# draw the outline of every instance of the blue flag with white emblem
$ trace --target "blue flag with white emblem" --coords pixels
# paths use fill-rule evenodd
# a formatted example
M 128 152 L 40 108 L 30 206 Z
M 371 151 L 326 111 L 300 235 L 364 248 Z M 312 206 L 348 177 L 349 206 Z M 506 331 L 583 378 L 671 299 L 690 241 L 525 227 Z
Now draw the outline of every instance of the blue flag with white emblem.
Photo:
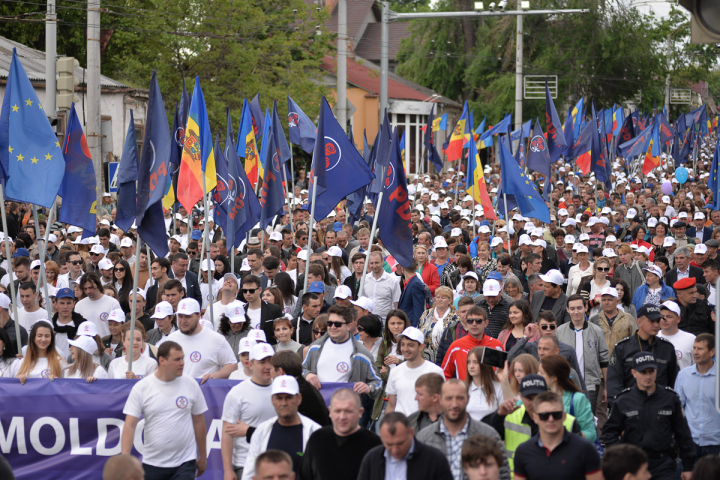
M 307 153 L 311 153 L 314 147 L 316 135 L 316 128 L 312 121 L 288 95 L 288 118 L 290 142 L 301 147 L 301 149 Z
M 499 142 L 499 157 L 501 169 L 501 180 L 502 192 L 514 195 L 518 206 L 523 216 L 532 218 L 536 218 L 546 223 L 550 224 L 550 211 L 540 195 L 535 189 L 533 184 L 524 172 L 524 170 L 515 160 L 504 142 Z M 501 198 L 498 202 L 502 202 Z
M 136 212 L 136 220 L 140 237 L 147 243 L 157 256 L 164 257 L 169 252 L 162 204 L 168 172 L 168 165 L 171 153 L 172 141 L 162 98 L 155 71 L 153 69 L 149 92 L 146 119 L 145 123 L 146 127 L 140 164 L 138 170 L 138 190 Z
M 280 157 L 280 162 L 283 164 L 292 158 L 289 146 L 286 139 L 282 125 L 280 121 L 277 106 L 277 101 L 273 102 L 272 124 L 275 137 L 275 141 Z M 285 179 L 281 175 L 281 179 Z
M 547 142 L 549 157 L 551 162 L 556 161 L 560 156 L 568 143 L 573 143 L 567 141 L 562 129 L 562 124 L 559 119 L 553 100 L 548 87 L 547 77 L 545 84 L 546 90 L 546 120 Z
M 346 196 L 371 183 L 375 177 L 370 168 L 366 163 L 362 156 L 351 142 L 335 118 L 327 101 L 323 96 L 321 104 L 317 135 L 313 156 L 310 181 L 314 181 L 313 177 L 317 177 L 317 192 L 315 200 L 315 219 L 319 221 L 327 216 L 338 204 Z M 309 189 L 311 202 L 313 192 Z
M 58 194 L 62 197 L 63 201 L 58 220 L 83 229 L 83 239 L 94 235 L 97 221 L 96 206 L 96 183 L 95 172 L 90 152 L 79 120 L 73 103 L 70 110 L 63 152 L 65 163 L 65 173 Z
M 262 159 L 265 173 L 263 180 L 260 199 L 261 211 L 260 225 L 263 229 L 273 221 L 274 217 L 282 212 L 285 202 L 285 195 L 282 180 L 280 153 L 276 143 L 274 130 L 271 118 L 266 110 L 265 127 L 265 131 L 263 137 L 263 149 L 265 154 Z
M 551 189 L 549 184 L 551 167 L 547 143 L 539 123 L 538 119 L 536 119 L 532 136 L 530 143 L 527 165 L 528 169 L 533 170 L 545 176 L 545 182 L 543 186 L 543 198 L 547 201 L 549 193 Z
M 217 183 L 215 188 L 211 191 L 211 196 L 213 204 L 214 216 L 215 221 L 222 229 L 226 235 L 230 235 L 230 229 L 227 222 L 228 218 L 227 213 L 228 185 L 228 174 L 227 161 L 224 153 L 219 144 L 219 134 L 216 134 L 214 148 L 216 164 L 216 173 Z
M 136 213 L 137 194 L 136 183 L 138 179 L 138 159 L 133 110 L 130 110 L 130 118 L 124 146 L 118 169 L 118 200 L 116 212 L 115 223 L 121 230 L 126 231 L 130 228 L 135 221 Z
M 27 202 L 49 208 L 53 205 L 64 176 L 65 164 L 60 145 L 31 83 L 14 49 L 0 115 L 0 175 L 6 183 L 5 198 L 23 202 Z
M 243 183 L 239 175 L 241 171 L 244 173 L 243 167 L 237 154 L 237 147 L 234 142 L 233 135 L 233 129 L 229 109 L 227 109 L 227 120 L 226 137 L 224 154 L 228 167 L 227 177 L 228 181 L 227 188 L 226 207 L 228 218 L 226 236 L 234 239 L 233 245 L 237 247 L 243 241 L 243 235 L 238 235 L 238 231 L 246 224 L 250 208 L 246 208 L 245 202 L 247 192 L 245 188 L 248 183 Z M 254 194 L 255 199 L 255 203 L 259 205 Z M 257 207 L 258 216 L 260 211 Z
M 413 260 L 413 236 L 411 222 L 411 210 L 407 190 L 407 182 L 400 152 L 401 148 L 396 127 L 393 133 L 390 159 L 383 183 L 383 200 L 377 214 L 383 221 L 379 222 L 379 237 L 382 241 L 384 246 L 401 266 L 405 267 L 411 264 Z

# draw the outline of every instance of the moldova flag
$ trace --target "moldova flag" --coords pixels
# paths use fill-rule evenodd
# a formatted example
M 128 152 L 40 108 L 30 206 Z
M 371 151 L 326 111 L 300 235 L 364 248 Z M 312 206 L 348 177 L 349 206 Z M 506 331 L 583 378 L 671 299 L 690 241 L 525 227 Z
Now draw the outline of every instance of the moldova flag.
M 259 170 L 259 157 L 253 123 L 252 115 L 249 102 L 245 99 L 243 105 L 240 125 L 237 142 L 237 152 L 240 157 L 245 158 L 245 172 L 249 181 L 253 187 L 253 191 L 258 182 Z
M 462 149 L 465 144 L 471 137 L 470 131 L 467 126 L 468 122 L 468 105 L 466 100 L 462 114 L 456 125 L 450 138 L 446 152 L 449 161 L 459 160 L 462 155 Z

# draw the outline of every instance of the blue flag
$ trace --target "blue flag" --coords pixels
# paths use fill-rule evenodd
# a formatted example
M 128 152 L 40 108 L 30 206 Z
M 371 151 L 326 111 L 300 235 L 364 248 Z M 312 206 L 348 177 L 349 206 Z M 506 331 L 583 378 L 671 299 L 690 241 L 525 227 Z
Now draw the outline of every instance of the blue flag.
M 271 119 L 268 111 L 266 111 L 265 126 L 265 131 L 263 137 L 263 166 L 265 173 L 263 180 L 260 198 L 261 214 L 260 227 L 264 229 L 273 221 L 274 217 L 282 212 L 285 204 L 285 194 L 283 186 L 280 155 L 279 148 L 275 140 L 275 134 Z
M 375 177 L 369 189 L 370 193 L 374 194 L 373 200 L 373 204 L 377 206 L 376 199 L 382 188 L 383 177 L 382 172 L 382 168 L 388 165 L 391 152 L 392 132 L 390 128 L 390 124 L 386 111 L 385 114 L 385 119 L 379 130 L 373 149 L 374 153 L 372 167 Z
M 190 98 L 185 85 L 185 80 L 183 77 L 183 86 L 180 103 L 176 106 L 172 133 L 174 141 L 168 167 L 169 173 L 169 177 L 166 183 L 166 197 L 163 201 L 163 207 L 176 211 L 174 207 L 180 203 L 177 200 L 178 180 L 182 155 L 182 150 L 185 137 L 185 129 L 188 120 L 190 104 Z M 169 194 L 172 188 L 172 195 Z
M 234 237 L 234 242 L 230 242 L 237 248 L 243 240 L 243 235 L 238 235 L 238 231 L 244 226 L 247 220 L 249 212 L 245 205 L 247 192 L 246 194 L 247 178 L 244 184 L 241 179 L 240 172 L 244 175 L 244 169 L 237 154 L 237 147 L 234 142 L 233 137 L 233 127 L 228 108 L 227 115 L 226 137 L 224 155 L 228 165 L 228 179 L 226 205 L 228 230 L 226 232 L 226 237 L 230 239 Z M 255 203 L 258 204 L 258 216 L 260 211 L 256 196 L 252 194 L 255 199 Z
M 499 151 L 499 158 L 501 169 L 501 185 L 504 193 L 515 195 L 515 199 L 523 216 L 540 219 L 543 222 L 550 224 L 550 211 L 540 195 L 535 189 L 530 179 L 526 176 L 522 167 L 517 163 L 508 149 L 504 142 L 500 142 Z M 502 197 L 498 203 L 503 202 Z
M 720 182 L 718 182 L 718 173 L 720 161 L 720 138 L 716 143 L 708 183 L 708 188 L 712 191 L 713 195 L 712 210 L 720 210 Z
M 288 117 L 290 142 L 301 147 L 301 149 L 307 153 L 311 153 L 314 147 L 316 135 L 316 128 L 312 121 L 288 95 Z
M 315 219 L 319 221 L 327 216 L 338 204 L 346 196 L 371 183 L 375 176 L 372 171 L 358 151 L 352 144 L 333 115 L 327 100 L 323 97 L 321 101 L 320 116 L 318 126 L 318 133 L 314 150 L 312 165 L 312 176 L 317 177 L 317 192 L 315 200 Z
M 66 168 L 61 148 L 32 85 L 13 47 L 13 54 L 0 116 L 0 174 L 6 183 L 5 197 L 9 199 L 36 204 L 48 208 L 54 204 Z
M 635 136 L 635 124 L 633 115 L 631 114 L 626 117 L 621 128 L 617 137 L 616 154 L 619 156 L 623 156 L 623 151 L 620 146 L 632 140 Z
M 526 151 L 525 137 L 523 134 L 519 139 L 518 147 L 515 153 L 515 159 L 519 165 L 525 168 L 526 164 L 526 156 L 527 152 Z M 527 123 L 529 124 L 532 122 L 530 121 Z
M 136 183 L 138 179 L 138 157 L 133 110 L 130 110 L 130 118 L 124 146 L 118 169 L 118 200 L 115 220 L 115 224 L 123 231 L 127 231 L 135 221 L 136 214 L 137 196 Z
M 136 220 L 139 235 L 154 252 L 158 256 L 162 257 L 166 256 L 169 250 L 166 236 L 166 231 L 163 213 L 162 201 L 166 179 L 168 175 L 168 165 L 172 142 L 164 106 L 155 70 L 153 70 L 148 99 L 145 136 L 138 172 L 138 189 L 136 213 Z
M 530 120 L 524 124 L 518 129 L 511 132 L 511 141 L 518 141 L 522 138 L 526 138 L 530 136 L 531 131 L 532 127 L 532 120 Z
M 605 136 L 612 135 L 612 125 L 614 109 L 610 108 L 604 111 L 604 119 L 603 117 L 604 125 L 604 131 L 601 131 L 600 134 Z
M 562 130 L 562 126 L 552 99 L 548 86 L 547 77 L 545 84 L 546 90 L 546 123 L 547 141 L 549 157 L 551 162 L 555 161 L 561 156 L 564 149 L 568 144 L 573 142 L 568 142 Z
M 571 104 L 571 106 L 569 106 L 563 131 L 566 140 L 573 139 L 575 138 L 574 133 L 574 125 L 572 112 L 573 108 Z M 568 145 L 563 149 L 563 155 L 567 155 L 568 152 L 572 147 L 573 142 L 567 141 Z M 566 158 L 566 162 L 570 160 Z
M 282 125 L 280 121 L 277 106 L 277 101 L 273 102 L 272 124 L 274 133 L 275 143 L 278 149 L 280 157 L 280 161 L 283 165 L 292 158 L 291 152 L 286 139 Z M 281 174 L 281 178 L 284 182 L 284 179 Z
M 219 144 L 219 134 L 216 134 L 215 144 L 213 149 L 215 157 L 217 185 L 211 192 L 211 196 L 213 204 L 215 222 L 220 226 L 226 235 L 230 235 L 230 228 L 227 222 L 228 218 L 227 213 L 228 189 L 228 174 L 227 161 L 224 153 Z
M 535 171 L 545 176 L 545 181 L 543 189 L 543 198 L 547 201 L 550 190 L 549 180 L 550 178 L 551 164 L 549 156 L 547 144 L 538 120 L 536 118 L 532 137 L 530 141 L 530 145 L 527 163 L 528 169 Z
M 413 237 L 411 223 L 410 203 L 408 199 L 406 178 L 400 155 L 400 148 L 398 137 L 397 128 L 394 129 L 392 141 L 392 149 L 383 184 L 383 200 L 377 215 L 384 220 L 379 223 L 379 236 L 385 247 L 399 264 L 405 267 L 411 264 L 413 260 Z
M 637 136 L 628 142 L 624 143 L 619 146 L 622 156 L 626 158 L 630 158 L 646 154 L 653 132 L 653 125 L 651 125 L 646 128 Z
M 94 167 L 84 134 L 73 103 L 70 110 L 63 152 L 65 163 L 65 173 L 58 194 L 62 197 L 63 201 L 58 220 L 83 229 L 83 238 L 93 236 L 95 232 L 97 219 L 96 208 L 96 183 Z
M 256 141 L 260 139 L 266 131 L 265 127 L 267 115 L 263 117 L 261 108 L 259 102 L 259 94 L 257 94 L 250 103 L 249 105 L 251 113 L 253 128 Z M 261 159 L 262 162 L 262 156 Z
M 434 105 L 433 105 L 426 124 L 424 139 L 424 146 L 428 153 L 428 159 L 434 166 L 438 174 L 443 170 L 443 162 L 436 148 L 433 131 L 434 109 Z
M 604 131 L 604 113 L 602 112 L 598 115 L 595 106 L 594 99 L 591 104 L 592 112 L 592 123 L 591 127 L 592 139 L 591 168 L 591 172 L 594 172 L 597 180 L 606 183 L 610 183 L 607 168 L 607 159 L 601 142 L 600 131 Z

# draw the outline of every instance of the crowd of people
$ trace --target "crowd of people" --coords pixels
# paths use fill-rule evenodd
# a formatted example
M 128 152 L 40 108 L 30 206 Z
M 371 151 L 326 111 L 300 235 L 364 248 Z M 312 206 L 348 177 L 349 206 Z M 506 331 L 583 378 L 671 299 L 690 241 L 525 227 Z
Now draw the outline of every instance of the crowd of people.
M 439 175 L 415 175 L 408 186 L 413 236 L 413 263 L 401 266 L 371 227 L 376 211 L 368 199 L 360 219 L 349 218 L 342 202 L 326 219 L 310 223 L 306 185 L 296 184 L 293 199 L 267 229 L 255 228 L 239 248 L 229 247 L 221 229 L 202 210 L 165 212 L 170 254 L 158 258 L 145 246 L 136 257 L 137 232 L 116 227 L 114 198 L 106 193 L 94 237 L 83 239 L 79 228 L 33 220 L 24 205 L 6 201 L 10 259 L 3 241 L 0 268 L 0 376 L 26 383 L 27 379 L 137 379 L 126 402 L 121 455 L 108 460 L 104 474 L 106 479 L 190 479 L 207 469 L 204 384 L 213 379 L 237 380 L 222 405 L 222 461 L 225 480 L 276 479 L 448 480 L 511 479 L 720 479 L 720 415 L 715 409 L 715 284 L 720 274 L 720 211 L 713 208 L 708 183 L 714 135 L 699 150 L 697 167 L 685 184 L 674 179 L 671 158 L 645 178 L 620 157 L 612 163 L 612 188 L 560 162 L 553 165 L 550 179 L 535 178 L 541 188 L 550 188 L 550 225 L 512 210 L 505 220 L 488 220 L 484 212 L 497 206 L 500 170 L 488 165 L 484 175 L 494 205 L 479 205 L 464 192 L 454 192 L 465 173 L 451 168 Z M 145 419 L 142 465 L 131 455 L 139 420 Z M 326 383 L 345 383 L 326 405 L 320 392 Z M 209 244 L 201 240 L 207 227 Z

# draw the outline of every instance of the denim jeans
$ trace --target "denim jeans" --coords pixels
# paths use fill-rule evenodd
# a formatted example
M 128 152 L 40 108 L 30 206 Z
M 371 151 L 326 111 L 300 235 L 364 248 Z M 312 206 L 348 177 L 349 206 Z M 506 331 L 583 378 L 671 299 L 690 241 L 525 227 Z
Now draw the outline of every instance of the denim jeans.
M 144 464 L 143 465 L 145 476 L 145 480 L 194 480 L 196 473 L 196 461 L 192 460 L 184 463 L 176 467 L 170 468 L 162 468 Z

